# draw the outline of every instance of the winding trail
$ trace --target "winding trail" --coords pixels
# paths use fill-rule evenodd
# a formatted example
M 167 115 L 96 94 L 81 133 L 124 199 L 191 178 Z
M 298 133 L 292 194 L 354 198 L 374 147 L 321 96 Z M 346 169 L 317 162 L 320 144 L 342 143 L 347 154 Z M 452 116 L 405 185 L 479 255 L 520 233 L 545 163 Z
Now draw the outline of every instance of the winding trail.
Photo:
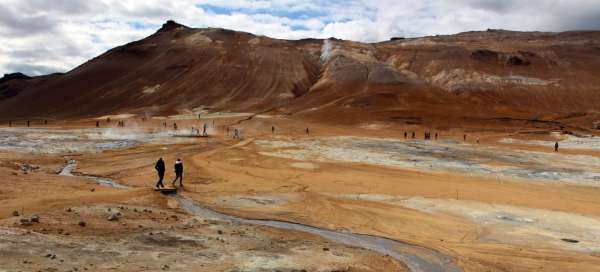
M 287 230 L 296 231 L 317 235 L 334 242 L 346 245 L 367 249 L 384 255 L 388 255 L 393 258 L 407 265 L 410 270 L 414 272 L 459 272 L 463 271 L 456 263 L 453 257 L 441 253 L 431 249 L 383 237 L 355 233 L 330 230 L 292 222 L 273 220 L 269 220 L 247 219 L 217 212 L 207 208 L 190 198 L 178 194 L 170 197 L 175 198 L 186 213 L 197 216 L 242 224 L 246 224 L 264 226 Z M 122 189 L 130 188 L 113 180 L 106 178 L 84 175 L 76 175 L 91 179 L 100 185 Z M 72 172 L 75 168 L 77 163 L 75 160 L 69 160 L 58 175 L 73 176 Z

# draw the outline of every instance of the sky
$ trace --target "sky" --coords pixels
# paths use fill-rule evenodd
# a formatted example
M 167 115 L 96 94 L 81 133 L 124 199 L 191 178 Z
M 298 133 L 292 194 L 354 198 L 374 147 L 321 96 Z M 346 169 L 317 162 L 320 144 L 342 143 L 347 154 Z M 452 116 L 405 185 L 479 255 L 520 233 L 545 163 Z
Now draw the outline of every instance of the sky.
M 66 72 L 114 47 L 143 38 L 153 33 L 166 21 L 170 19 L 191 27 L 219 27 L 249 32 L 259 35 L 289 39 L 333 37 L 358 41 L 371 42 L 387 40 L 392 37 L 412 37 L 441 34 L 451 34 L 470 30 L 500 29 L 534 31 L 600 30 L 600 0 L 332 0 L 328 1 L 322 0 L 167 0 L 0 0 L 0 73 L 22 72 L 28 75 L 38 75 L 59 72 Z

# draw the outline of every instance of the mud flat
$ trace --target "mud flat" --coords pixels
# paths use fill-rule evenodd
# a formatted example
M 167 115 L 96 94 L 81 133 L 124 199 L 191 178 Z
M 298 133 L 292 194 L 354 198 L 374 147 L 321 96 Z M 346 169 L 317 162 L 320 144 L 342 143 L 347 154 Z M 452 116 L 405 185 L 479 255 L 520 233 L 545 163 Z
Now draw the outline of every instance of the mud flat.
M 411 271 L 463 271 L 454 262 L 453 258 L 430 249 L 385 238 L 367 235 L 351 233 L 338 232 L 295 223 L 271 220 L 251 220 L 223 214 L 207 209 L 187 198 L 179 196 L 175 196 L 182 208 L 188 213 L 202 217 L 252 225 L 267 226 L 275 228 L 302 232 L 317 235 L 337 243 L 371 250 L 381 254 L 389 256 L 406 264 Z
M 144 144 L 166 144 L 191 143 L 194 139 L 176 138 L 172 137 L 168 131 L 149 131 L 141 129 L 94 128 L 92 129 L 62 129 L 28 128 L 0 128 L 0 151 L 5 151 L 34 153 L 57 154 L 78 152 L 89 153 L 100 152 L 106 150 L 111 150 L 128 148 Z
M 404 207 L 432 214 L 451 214 L 468 220 L 482 228 L 484 235 L 478 237 L 479 241 L 511 244 L 524 246 L 536 244 L 540 247 L 551 248 L 568 251 L 575 251 L 587 254 L 600 254 L 600 218 L 593 216 L 585 216 L 577 214 L 540 209 L 535 209 L 496 204 L 492 205 L 474 201 L 466 201 L 447 199 L 437 199 L 421 197 L 405 197 L 389 195 L 361 194 L 348 194 L 346 195 L 334 195 L 339 198 L 380 202 Z
M 252 220 L 224 214 L 206 208 L 189 198 L 179 195 L 175 195 L 174 197 L 185 212 L 191 215 L 238 224 L 264 226 L 278 229 L 302 232 L 319 236 L 336 243 L 373 251 L 386 256 L 389 256 L 408 266 L 410 271 L 423 272 L 430 271 L 435 272 L 440 271 L 463 271 L 454 262 L 453 258 L 430 249 L 393 240 L 386 238 L 360 234 L 334 231 L 296 223 L 272 220 Z M 110 179 L 104 178 L 105 182 L 97 182 L 101 185 L 124 189 L 129 187 L 120 184 Z M 72 160 L 61 170 L 61 175 L 71 175 L 71 171 L 75 169 L 76 161 Z M 261 203 L 267 202 L 272 205 L 271 198 L 242 198 L 242 200 Z M 94 180 L 98 180 L 98 177 L 88 176 L 82 176 Z M 274 201 L 282 203 L 286 200 Z
M 271 140 L 259 140 L 255 142 L 261 149 L 260 154 L 304 161 L 316 160 L 322 162 L 336 161 L 341 162 L 370 164 L 436 172 L 462 172 L 466 174 L 474 174 L 517 179 L 575 183 L 596 186 L 600 185 L 600 174 L 597 167 L 600 163 L 600 158 L 586 155 L 570 155 L 546 153 L 542 152 L 512 150 L 508 151 L 488 146 L 468 144 L 450 140 L 438 141 L 428 141 L 351 137 L 326 137 L 322 138 L 296 140 L 292 141 L 283 139 Z
M 510 138 L 506 138 L 500 139 L 500 143 L 514 144 L 518 144 L 533 145 L 540 146 L 553 147 L 556 141 L 558 141 L 560 148 L 575 149 L 590 150 L 594 150 L 596 151 L 600 150 L 600 137 L 595 136 L 581 137 L 574 136 L 570 135 L 561 135 L 553 134 L 552 136 L 556 139 L 555 141 L 541 140 L 531 140 Z

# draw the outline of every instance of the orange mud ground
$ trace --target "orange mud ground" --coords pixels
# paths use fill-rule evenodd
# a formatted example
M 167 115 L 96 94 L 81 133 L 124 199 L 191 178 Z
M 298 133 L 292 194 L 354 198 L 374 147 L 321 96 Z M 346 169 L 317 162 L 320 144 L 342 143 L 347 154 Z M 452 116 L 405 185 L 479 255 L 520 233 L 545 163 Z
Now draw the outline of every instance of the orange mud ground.
M 381 236 L 429 248 L 454 258 L 455 263 L 465 271 L 596 271 L 600 265 L 600 189 L 597 185 L 557 181 L 549 182 L 461 171 L 433 170 L 368 163 L 293 158 L 273 155 L 260 143 L 272 141 L 295 143 L 338 136 L 394 138 L 404 141 L 403 132 L 415 130 L 420 140 L 425 127 L 338 127 L 306 123 L 283 118 L 236 118 L 218 118 L 209 138 L 197 138 L 194 143 L 166 145 L 144 145 L 99 153 L 41 154 L 36 155 L 5 151 L 0 151 L 0 178 L 4 184 L 0 190 L 0 268 L 9 271 L 106 271 L 110 270 L 129 271 L 162 270 L 187 271 L 354 271 L 405 271 L 407 267 L 396 260 L 365 249 L 340 245 L 314 235 L 265 227 L 240 225 L 194 217 L 184 213 L 175 201 L 152 190 L 156 177 L 153 166 L 160 155 L 167 163 L 166 185 L 173 178 L 172 164 L 176 158 L 182 158 L 185 166 L 184 188 L 179 192 L 212 209 L 246 218 L 271 219 L 294 222 L 328 229 Z M 499 152 L 536 152 L 553 155 L 552 146 L 498 143 L 501 138 L 516 137 L 527 140 L 549 137 L 532 134 L 519 135 L 502 128 L 492 131 L 469 131 L 465 149 L 490 148 Z M 76 173 L 110 178 L 131 188 L 117 189 L 100 186 L 83 177 L 56 176 L 68 158 L 77 160 Z M 561 149 L 560 154 L 579 155 L 600 158 L 599 150 Z M 453 139 L 462 142 L 463 130 L 441 130 L 439 141 Z M 161 127 L 162 120 L 143 121 L 130 119 L 126 127 Z M 93 120 L 55 124 L 61 128 L 93 127 Z M 241 129 L 243 140 L 225 136 L 227 126 Z M 22 226 L 18 221 L 33 214 L 40 215 L 40 222 Z M 196 120 L 176 120 L 180 129 L 202 124 Z M 492 168 L 514 164 L 502 160 L 484 162 Z M 114 222 L 105 218 L 115 211 L 120 211 L 120 218 Z M 39 168 L 22 170 L 25 163 Z M 276 127 L 275 135 L 271 135 L 271 125 Z M 79 226 L 78 221 L 85 221 L 86 227 Z M 561 239 L 575 239 L 576 244 Z M 307 126 L 311 135 L 304 134 Z

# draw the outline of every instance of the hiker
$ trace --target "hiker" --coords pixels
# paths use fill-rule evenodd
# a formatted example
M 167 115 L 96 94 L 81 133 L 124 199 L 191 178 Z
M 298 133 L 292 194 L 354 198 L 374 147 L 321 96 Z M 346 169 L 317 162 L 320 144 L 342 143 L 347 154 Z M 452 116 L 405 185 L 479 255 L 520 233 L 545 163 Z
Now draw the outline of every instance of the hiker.
M 99 121 L 96 121 L 96 128 L 99 128 L 100 124 L 99 126 Z
M 203 126 L 203 131 L 202 135 L 205 136 L 207 136 L 207 125 L 205 122 Z
M 558 150 L 558 146 L 559 148 L 558 142 L 555 142 L 554 149 L 555 152 L 559 151 Z
M 309 135 L 309 128 L 306 128 L 306 135 Z
M 107 118 L 107 123 L 110 123 L 111 121 L 111 119 L 109 118 Z
M 167 125 L 167 122 L 163 122 L 163 125 L 166 129 Z
M 183 174 L 183 164 L 181 160 L 182 159 L 177 159 L 175 163 L 174 168 L 176 176 L 172 183 L 172 184 L 174 187 L 177 180 L 178 178 L 179 180 L 180 186 L 183 186 L 182 182 Z
M 407 133 L 405 130 L 404 134 L 404 138 L 407 139 Z
M 463 140 L 466 141 L 467 140 L 467 136 L 465 133 L 463 136 Z
M 411 137 L 412 135 L 413 140 L 416 136 L 415 135 L 415 132 L 413 130 Z
M 237 128 L 235 129 L 234 130 L 234 134 L 233 138 L 235 139 L 239 139 L 239 132 Z
M 438 140 L 438 133 L 435 133 L 435 140 Z
M 30 121 L 28 119 L 27 123 L 27 127 L 30 127 Z
M 179 129 L 177 128 L 177 124 L 175 122 L 173 125 L 174 130 L 175 130 Z
M 276 127 L 272 126 L 272 133 L 274 136 L 275 132 L 275 128 Z
M 480 142 L 480 141 L 479 137 L 477 137 L 476 142 L 478 145 Z
M 231 128 L 227 127 L 227 132 L 226 130 L 227 136 L 229 136 L 230 129 Z
M 163 179 L 164 179 L 165 169 L 165 164 L 161 156 L 157 162 L 155 166 L 159 179 L 159 180 L 156 185 L 156 187 L 157 189 L 162 188 L 164 188 Z
M 46 120 L 44 120 L 44 125 L 47 125 L 48 123 L 48 121 Z

